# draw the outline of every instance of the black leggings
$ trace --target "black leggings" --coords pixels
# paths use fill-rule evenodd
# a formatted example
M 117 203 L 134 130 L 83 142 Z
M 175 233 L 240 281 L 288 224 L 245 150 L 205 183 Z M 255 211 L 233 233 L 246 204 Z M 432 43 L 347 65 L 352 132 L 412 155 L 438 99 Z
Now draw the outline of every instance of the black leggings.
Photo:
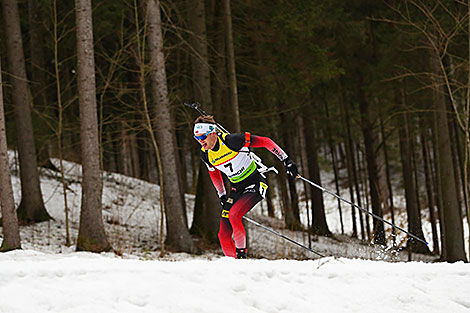
M 264 198 L 268 186 L 260 175 L 256 175 L 254 179 L 248 178 L 246 182 L 234 185 L 227 199 L 227 204 L 225 209 L 229 211 L 228 217 L 222 217 L 218 235 L 221 246 L 225 256 L 236 257 L 236 248 L 246 248 L 246 233 L 242 221 L 243 216 L 255 206 L 260 201 Z

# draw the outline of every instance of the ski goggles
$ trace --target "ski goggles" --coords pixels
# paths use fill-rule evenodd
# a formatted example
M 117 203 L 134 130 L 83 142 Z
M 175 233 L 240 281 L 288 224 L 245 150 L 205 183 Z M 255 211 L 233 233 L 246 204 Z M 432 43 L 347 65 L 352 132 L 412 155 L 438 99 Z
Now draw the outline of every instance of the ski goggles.
M 201 140 L 201 141 L 206 139 L 208 135 L 216 131 L 216 127 L 214 124 L 204 123 L 199 123 L 194 126 L 194 138 L 197 140 Z

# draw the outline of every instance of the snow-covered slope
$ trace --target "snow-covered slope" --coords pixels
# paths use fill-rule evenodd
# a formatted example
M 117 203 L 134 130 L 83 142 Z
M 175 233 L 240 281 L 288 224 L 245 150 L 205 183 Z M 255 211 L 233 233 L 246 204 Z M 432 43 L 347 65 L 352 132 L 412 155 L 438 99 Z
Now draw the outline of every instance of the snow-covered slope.
M 149 259 L 158 257 L 160 246 L 161 220 L 158 185 L 114 173 L 104 172 L 103 177 L 104 184 L 103 193 L 103 212 L 107 234 L 114 249 L 126 256 L 131 255 Z M 73 251 L 78 230 L 81 195 L 81 166 L 75 163 L 64 162 L 67 185 L 67 196 L 69 211 L 71 247 L 65 247 L 65 211 L 63 190 L 59 173 L 41 167 L 41 185 L 45 204 L 54 221 L 21 227 L 22 248 L 54 252 L 62 252 Z M 346 236 L 336 235 L 335 239 L 320 237 L 311 238 L 310 247 L 322 254 L 330 256 L 384 260 L 409 260 L 406 252 L 399 253 L 392 249 L 383 250 L 379 247 L 370 246 Z M 317 256 L 266 231 L 248 223 L 249 231 L 249 252 L 252 256 L 272 259 L 287 258 L 311 259 Z M 277 209 L 278 219 L 266 218 L 266 204 L 262 202 L 248 214 L 251 218 L 309 247 L 307 232 L 293 232 L 283 229 L 281 210 Z M 339 234 L 341 230 L 336 198 L 324 195 L 328 226 L 333 233 Z M 15 153 L 10 151 L 10 160 L 15 200 L 18 206 L 21 197 L 21 190 Z M 352 233 L 350 206 L 342 205 L 345 234 Z M 194 205 L 194 196 L 187 194 L 186 199 L 188 223 L 192 221 L 192 209 Z M 406 214 L 403 209 L 401 213 L 397 211 L 397 224 L 406 229 Z M 332 178 L 330 173 L 322 173 L 324 186 L 331 190 Z M 429 224 L 423 217 L 423 227 L 427 241 L 431 241 Z M 301 218 L 307 226 L 305 203 L 301 201 Z M 399 232 L 397 236 L 397 241 L 405 244 L 406 236 Z M 413 255 L 413 260 L 433 260 L 433 258 Z M 220 249 L 216 248 L 208 254 L 221 254 Z M 464 223 L 466 237 L 468 242 L 468 223 Z M 386 226 L 387 233 L 391 235 L 391 228 Z M 299 181 L 299 191 L 304 187 Z M 403 197 L 396 197 L 400 203 Z M 58 160 L 52 160 L 58 166 Z M 166 256 L 172 258 L 171 254 Z
M 176 262 L 123 259 L 110 255 L 94 255 L 86 253 L 60 254 L 51 254 L 29 251 L 15 251 L 0 255 L 0 313 L 58 312 L 69 313 L 113 312 L 132 313 L 144 312 L 175 313 L 261 312 L 280 313 L 319 312 L 370 313 L 385 312 L 444 313 L 462 313 L 470 311 L 470 264 L 392 263 L 360 260 L 327 258 L 313 261 L 277 260 L 237 260 L 226 258 L 210 260 L 200 258 Z
M 199 256 L 182 253 L 169 253 L 159 258 L 160 214 L 158 186 L 135 179 L 112 173 L 104 173 L 103 211 L 108 238 L 115 249 L 122 253 L 121 257 L 111 254 L 76 253 L 73 246 L 65 247 L 64 198 L 58 173 L 42 169 L 41 182 L 46 208 L 55 220 L 21 228 L 23 250 L 0 254 L 0 313 L 61 312 L 176 312 L 273 312 L 424 312 L 470 312 L 470 264 L 444 264 L 413 262 L 405 263 L 396 262 L 408 258 L 407 254 L 380 249 L 340 235 L 335 239 L 314 236 L 311 242 L 312 248 L 322 254 L 348 258 L 326 258 L 311 260 L 317 256 L 250 224 L 250 254 L 261 259 L 235 260 L 222 257 L 218 247 Z M 73 244 L 77 237 L 81 192 L 81 169 L 77 164 L 66 162 L 67 197 L 69 208 L 71 239 Z M 250 213 L 250 217 L 308 246 L 307 233 L 282 230 L 282 220 L 267 217 L 260 213 L 266 209 L 261 204 Z M 328 222 L 332 231 L 336 233 L 340 231 L 335 200 L 325 197 Z M 16 203 L 20 201 L 20 187 L 17 171 L 13 168 L 13 181 Z M 188 222 L 192 220 L 193 195 L 187 195 Z M 343 213 L 345 217 L 346 233 L 351 231 L 346 218 L 350 214 L 346 206 Z M 434 259 L 414 255 L 413 260 L 422 259 L 428 261 Z M 306 261 L 287 260 L 283 258 L 298 258 L 311 259 Z M 376 261 L 359 260 L 354 257 Z

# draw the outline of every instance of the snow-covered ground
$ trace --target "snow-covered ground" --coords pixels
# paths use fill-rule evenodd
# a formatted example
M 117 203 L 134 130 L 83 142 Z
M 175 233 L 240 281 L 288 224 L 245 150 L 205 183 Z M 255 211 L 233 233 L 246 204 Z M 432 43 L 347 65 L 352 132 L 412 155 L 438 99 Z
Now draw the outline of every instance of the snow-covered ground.
M 0 313 L 45 312 L 100 312 L 132 313 L 143 312 L 175 313 L 210 312 L 264 312 L 277 313 L 322 312 L 367 313 L 385 312 L 444 313 L 470 312 L 470 265 L 462 263 L 451 264 L 397 263 L 360 260 L 327 258 L 307 261 L 283 260 L 236 260 L 227 258 L 205 259 L 187 259 L 176 262 L 123 259 L 110 255 L 95 255 L 87 253 L 59 254 L 44 253 L 28 250 L 0 254 Z
M 161 220 L 158 185 L 118 174 L 105 172 L 103 176 L 103 214 L 108 237 L 114 249 L 125 256 L 132 255 L 148 259 L 158 257 L 160 253 L 160 244 Z M 55 220 L 34 225 L 21 227 L 22 246 L 26 249 L 36 249 L 58 253 L 73 251 L 78 231 L 81 194 L 81 167 L 76 163 L 64 162 L 67 191 L 67 201 L 69 209 L 70 237 L 72 247 L 65 247 L 65 220 L 64 197 L 60 177 L 60 173 L 41 168 L 41 186 L 47 210 Z M 341 230 L 336 198 L 326 195 L 324 197 L 328 224 L 332 232 L 337 234 L 335 239 L 314 236 L 309 243 L 307 232 L 294 232 L 283 229 L 282 219 L 269 218 L 261 212 L 266 212 L 266 205 L 263 201 L 248 214 L 251 218 L 301 243 L 324 255 L 330 256 L 384 260 L 408 260 L 408 254 L 404 252 L 398 253 L 394 250 L 371 246 L 345 236 L 340 236 Z M 317 256 L 262 229 L 248 223 L 249 231 L 249 252 L 252 257 L 273 259 L 286 258 L 309 259 Z M 11 153 L 10 162 L 13 166 L 12 179 L 16 204 L 18 205 L 21 198 L 20 180 L 17 174 L 15 155 Z M 345 233 L 350 234 L 352 230 L 349 206 L 342 205 Z M 191 223 L 193 216 L 194 196 L 187 194 L 186 201 L 188 223 Z M 305 203 L 300 202 L 303 224 L 307 225 Z M 405 234 L 398 233 L 398 241 L 406 245 Z M 401 219 L 397 218 L 401 226 L 406 229 L 406 214 Z M 431 261 L 433 257 L 425 257 L 417 255 L 412 259 Z M 431 233 L 429 223 L 424 223 L 425 234 Z M 325 173 L 325 185 L 328 189 L 329 174 Z M 208 252 L 221 255 L 220 248 Z M 281 217 L 281 211 L 277 209 L 278 217 Z M 171 259 L 172 253 L 165 256 Z M 59 166 L 58 160 L 52 160 Z M 163 226 L 163 234 L 167 230 Z M 468 230 L 465 224 L 468 239 Z M 429 242 L 431 237 L 426 238 Z
M 77 164 L 66 162 L 67 197 L 70 213 L 70 229 L 72 246 L 65 247 L 64 198 L 58 173 L 42 169 L 41 185 L 47 209 L 55 221 L 20 227 L 23 250 L 0 254 L 0 313 L 31 312 L 224 312 L 340 312 L 470 312 L 470 264 L 459 263 L 451 264 L 415 262 L 421 260 L 428 262 L 436 258 L 413 255 L 414 262 L 398 262 L 409 259 L 406 253 L 374 247 L 341 235 L 336 199 L 324 195 L 328 222 L 337 239 L 314 237 L 310 242 L 312 249 L 330 257 L 319 259 L 311 253 L 250 224 L 249 229 L 249 251 L 253 259 L 235 260 L 223 257 L 219 248 L 198 256 L 181 253 L 168 253 L 159 258 L 160 214 L 158 186 L 135 179 L 112 173 L 104 173 L 103 212 L 107 234 L 112 246 L 123 255 L 78 253 L 73 250 L 78 230 L 81 193 L 81 169 Z M 282 229 L 282 221 L 260 214 L 266 211 L 265 205 L 259 205 L 250 213 L 250 217 L 307 246 L 309 242 L 306 232 L 292 232 Z M 346 234 L 351 233 L 350 212 L 348 206 L 342 206 Z M 20 183 L 13 167 L 13 183 L 16 203 L 20 201 Z M 193 195 L 187 195 L 188 222 L 192 221 Z M 423 218 L 426 239 L 430 242 L 429 225 Z M 404 216 L 396 219 L 406 229 Z M 468 243 L 468 227 L 465 226 L 466 238 Z M 11 163 L 15 164 L 13 153 Z M 329 187 L 327 178 L 324 184 Z M 301 261 L 291 258 L 306 259 Z

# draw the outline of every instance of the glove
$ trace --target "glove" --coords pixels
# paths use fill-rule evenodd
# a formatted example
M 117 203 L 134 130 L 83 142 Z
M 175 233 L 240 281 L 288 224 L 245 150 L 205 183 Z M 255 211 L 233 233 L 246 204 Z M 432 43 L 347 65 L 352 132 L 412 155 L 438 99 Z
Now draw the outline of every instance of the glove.
M 226 195 L 222 195 L 219 199 L 220 199 L 220 203 L 222 207 L 223 210 L 225 210 L 225 207 L 227 199 Z
M 287 174 L 293 176 L 294 178 L 298 176 L 298 170 L 296 164 L 289 158 L 288 158 L 283 161 Z
M 229 219 L 229 210 L 228 212 L 225 208 L 227 202 L 227 198 L 226 195 L 224 195 L 219 198 L 220 199 L 220 203 L 222 207 L 221 216 L 223 218 Z

